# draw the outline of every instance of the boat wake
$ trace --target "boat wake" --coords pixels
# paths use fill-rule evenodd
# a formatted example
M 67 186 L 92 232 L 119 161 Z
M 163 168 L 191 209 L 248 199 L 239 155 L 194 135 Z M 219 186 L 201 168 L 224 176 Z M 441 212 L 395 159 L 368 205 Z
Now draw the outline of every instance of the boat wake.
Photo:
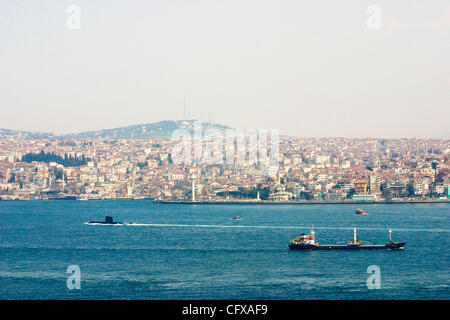
M 116 224 L 122 226 L 147 227 L 158 227 L 181 228 L 228 228 L 251 229 L 306 229 L 311 227 L 309 226 L 285 226 L 263 225 L 218 225 L 196 224 L 166 224 L 132 223 L 124 223 L 122 224 Z M 394 231 L 405 232 L 439 232 L 450 233 L 450 229 L 419 229 L 397 228 L 389 228 Z M 353 227 L 319 227 L 315 226 L 314 229 L 333 230 L 353 230 Z M 385 231 L 387 228 L 382 228 L 358 227 L 359 230 L 378 231 Z M 96 225 L 91 223 L 90 225 Z
M 102 226 L 119 226 L 136 225 L 133 223 L 117 223 L 111 224 L 107 223 L 93 222 L 84 222 L 85 225 Z

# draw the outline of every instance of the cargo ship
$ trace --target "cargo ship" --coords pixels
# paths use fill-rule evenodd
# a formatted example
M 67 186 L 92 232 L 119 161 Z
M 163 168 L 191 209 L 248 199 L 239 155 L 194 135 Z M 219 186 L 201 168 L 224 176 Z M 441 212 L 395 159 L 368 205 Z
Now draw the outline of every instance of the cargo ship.
M 395 250 L 401 250 L 405 246 L 406 242 L 392 242 L 392 230 L 389 230 L 389 240 L 384 245 L 380 244 L 374 244 L 364 241 L 358 240 L 356 228 L 353 229 L 354 233 L 353 239 L 345 243 L 340 243 L 319 245 L 319 243 L 315 242 L 315 232 L 313 227 L 309 234 L 301 234 L 299 238 L 294 237 L 289 243 L 288 245 L 290 249 L 303 250 L 365 250 L 363 249 L 372 250 L 376 249 Z

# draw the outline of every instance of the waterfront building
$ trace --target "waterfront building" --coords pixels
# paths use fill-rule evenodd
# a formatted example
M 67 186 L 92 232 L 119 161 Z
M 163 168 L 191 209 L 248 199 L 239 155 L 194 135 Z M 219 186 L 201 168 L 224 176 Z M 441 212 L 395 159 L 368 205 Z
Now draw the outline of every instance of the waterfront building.
M 355 193 L 359 195 L 366 195 L 368 190 L 368 184 L 366 180 L 358 180 L 354 182 L 354 185 Z
M 372 194 L 355 194 L 354 196 L 353 194 L 352 200 L 357 201 L 377 201 L 377 196 Z

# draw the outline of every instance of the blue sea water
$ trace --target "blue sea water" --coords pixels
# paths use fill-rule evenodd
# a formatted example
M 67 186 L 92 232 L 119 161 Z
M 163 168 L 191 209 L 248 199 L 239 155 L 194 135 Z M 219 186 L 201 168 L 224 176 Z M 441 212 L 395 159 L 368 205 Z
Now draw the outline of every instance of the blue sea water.
M 450 206 L 446 204 L 373 204 L 362 207 L 370 214 L 365 216 L 354 214 L 359 205 L 182 205 L 156 204 L 148 200 L 67 201 L 0 201 L 0 299 L 450 299 L 450 259 L 449 246 L 450 224 Z M 313 223 L 315 228 L 317 241 L 323 244 L 352 239 L 352 227 L 358 228 L 358 239 L 379 243 L 387 241 L 389 228 L 393 229 L 393 240 L 407 240 L 406 249 L 398 251 L 291 251 L 286 244 L 295 235 L 308 231 Z M 81 271 L 81 289 L 68 290 L 66 282 L 70 274 L 66 273 L 68 265 L 78 265 Z M 371 265 L 379 266 L 381 273 L 381 289 L 367 289 L 367 268 Z M 101 220 L 108 214 L 118 221 L 138 223 L 133 226 L 92 226 L 84 223 L 91 220 Z M 243 220 L 236 222 L 231 219 L 238 214 Z

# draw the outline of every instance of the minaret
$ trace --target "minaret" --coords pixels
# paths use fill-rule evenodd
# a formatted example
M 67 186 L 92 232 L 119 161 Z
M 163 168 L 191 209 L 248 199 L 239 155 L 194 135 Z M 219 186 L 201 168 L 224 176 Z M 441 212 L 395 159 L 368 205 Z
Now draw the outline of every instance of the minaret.
M 195 177 L 193 177 L 192 182 L 192 202 L 193 202 L 197 201 L 195 199 Z

